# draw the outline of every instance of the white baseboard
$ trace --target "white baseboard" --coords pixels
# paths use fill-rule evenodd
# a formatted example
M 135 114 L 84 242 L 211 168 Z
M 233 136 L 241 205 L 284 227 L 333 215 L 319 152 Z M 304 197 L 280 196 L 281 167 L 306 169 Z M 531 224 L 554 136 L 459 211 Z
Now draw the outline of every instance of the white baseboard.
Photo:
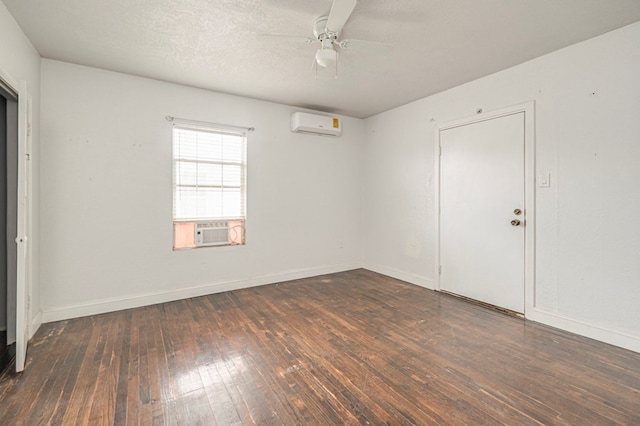
M 640 353 L 640 337 L 634 336 L 608 329 L 581 321 L 565 317 L 561 315 L 543 310 L 538 308 L 533 308 L 531 312 L 526 312 L 525 317 L 530 320 L 599 341 Z
M 347 263 L 318 268 L 295 270 L 282 273 L 234 281 L 222 282 L 155 293 L 139 294 L 126 297 L 110 298 L 88 303 L 71 306 L 51 307 L 42 310 L 41 321 L 45 323 L 98 314 L 151 305 L 234 290 L 281 282 L 327 274 L 341 272 L 361 268 L 361 262 L 350 262 Z
M 43 322 L 42 319 L 43 318 L 42 311 L 39 311 L 36 315 L 36 316 L 32 318 L 29 329 L 29 339 L 31 339 L 34 335 Z
M 363 267 L 368 270 L 384 275 L 400 280 L 426 288 L 434 291 L 434 283 L 432 279 L 424 277 L 419 275 L 408 273 L 391 268 L 371 263 L 365 262 Z

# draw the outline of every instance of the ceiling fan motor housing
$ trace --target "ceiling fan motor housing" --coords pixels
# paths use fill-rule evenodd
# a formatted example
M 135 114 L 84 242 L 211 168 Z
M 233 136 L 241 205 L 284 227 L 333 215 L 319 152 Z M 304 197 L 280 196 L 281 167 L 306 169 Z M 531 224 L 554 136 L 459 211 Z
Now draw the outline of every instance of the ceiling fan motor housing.
M 323 41 L 328 39 L 335 41 L 339 34 L 337 33 L 328 32 L 326 27 L 328 20 L 328 16 L 318 18 L 315 22 L 313 31 L 314 35 L 318 40 Z
M 336 64 L 337 60 L 337 53 L 334 47 L 334 43 L 336 42 L 338 34 L 327 31 L 326 26 L 329 18 L 325 16 L 317 19 L 314 24 L 314 29 L 313 31 L 315 36 L 321 43 L 321 48 L 317 50 L 315 57 L 317 65 L 325 68 Z

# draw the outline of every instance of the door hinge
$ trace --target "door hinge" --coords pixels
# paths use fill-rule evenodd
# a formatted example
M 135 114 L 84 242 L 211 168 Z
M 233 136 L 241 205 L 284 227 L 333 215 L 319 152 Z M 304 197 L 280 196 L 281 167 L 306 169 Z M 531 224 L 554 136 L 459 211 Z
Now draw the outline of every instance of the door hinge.
M 442 265 L 439 265 L 438 268 L 438 274 L 441 275 L 442 273 Z
M 27 299 L 27 309 L 30 309 L 31 307 L 31 298 L 28 294 Z

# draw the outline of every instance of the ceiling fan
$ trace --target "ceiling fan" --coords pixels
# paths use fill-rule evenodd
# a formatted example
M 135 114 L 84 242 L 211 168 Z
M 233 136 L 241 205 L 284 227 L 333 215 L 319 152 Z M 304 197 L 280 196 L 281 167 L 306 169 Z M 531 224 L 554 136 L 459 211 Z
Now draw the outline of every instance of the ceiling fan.
M 325 68 L 335 67 L 335 78 L 337 79 L 337 72 L 338 52 L 336 48 L 344 49 L 363 50 L 367 50 L 391 47 L 391 44 L 370 41 L 347 39 L 338 40 L 344 26 L 351 15 L 357 3 L 357 0 L 333 0 L 332 6 L 328 16 L 323 16 L 314 21 L 313 30 L 314 37 L 302 37 L 282 35 L 268 35 L 266 36 L 303 41 L 307 43 L 320 44 L 316 52 L 313 64 L 317 77 L 318 67 Z

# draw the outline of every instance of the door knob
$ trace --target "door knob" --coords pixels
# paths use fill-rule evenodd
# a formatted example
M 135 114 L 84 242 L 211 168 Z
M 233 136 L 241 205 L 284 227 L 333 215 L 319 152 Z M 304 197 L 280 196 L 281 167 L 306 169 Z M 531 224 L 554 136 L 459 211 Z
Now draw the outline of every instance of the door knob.
M 519 226 L 521 223 L 521 221 L 517 219 L 515 219 L 511 221 L 511 225 L 514 226 Z

